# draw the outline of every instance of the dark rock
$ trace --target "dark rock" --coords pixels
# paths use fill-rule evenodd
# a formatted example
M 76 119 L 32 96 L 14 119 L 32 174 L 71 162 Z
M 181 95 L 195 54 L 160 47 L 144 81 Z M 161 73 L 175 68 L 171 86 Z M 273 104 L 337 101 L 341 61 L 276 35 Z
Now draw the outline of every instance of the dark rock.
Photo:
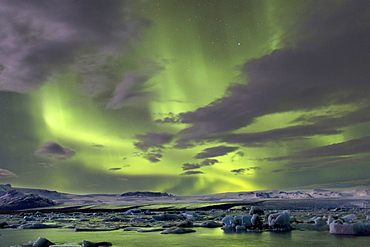
M 193 227 L 193 222 L 187 220 L 187 221 L 182 222 L 178 224 L 177 223 L 177 227 Z
M 153 215 L 152 218 L 157 221 L 162 221 L 173 220 L 184 219 L 184 217 L 182 216 L 177 215 L 173 214 L 162 214 L 160 215 Z
M 0 225 L 0 229 L 5 229 L 3 228 L 9 224 L 5 222 L 1 222 Z
M 124 221 L 124 219 L 116 217 L 109 217 L 111 218 L 103 219 L 102 222 L 120 222 Z
M 36 221 L 36 218 L 31 216 L 24 216 L 23 220 L 24 219 L 26 221 Z
M 141 215 L 142 214 L 141 209 L 132 209 L 128 210 L 125 212 L 123 213 L 126 215 Z
M 4 228 L 17 228 L 21 225 L 19 224 L 13 224 L 9 225 L 5 225 Z
M 75 228 L 75 232 L 88 231 L 112 231 L 120 229 L 118 228 Z
M 58 228 L 62 226 L 57 225 L 53 225 L 38 223 L 34 223 L 32 224 L 26 224 L 20 225 L 16 228 L 23 229 L 39 229 L 54 228 Z
M 203 222 L 199 225 L 202 227 L 211 228 L 222 227 L 222 224 L 220 223 L 218 223 L 212 220 L 208 220 L 208 221 Z
M 140 228 L 142 229 L 137 229 L 137 232 L 152 232 L 163 231 L 163 228 Z
M 162 232 L 161 234 L 183 234 L 187 233 L 196 232 L 195 230 L 187 228 L 176 227 L 172 227 L 172 228 L 167 229 Z
M 105 247 L 112 246 L 112 243 L 108 242 L 98 242 L 96 243 L 84 240 L 82 242 L 82 246 L 85 247 Z

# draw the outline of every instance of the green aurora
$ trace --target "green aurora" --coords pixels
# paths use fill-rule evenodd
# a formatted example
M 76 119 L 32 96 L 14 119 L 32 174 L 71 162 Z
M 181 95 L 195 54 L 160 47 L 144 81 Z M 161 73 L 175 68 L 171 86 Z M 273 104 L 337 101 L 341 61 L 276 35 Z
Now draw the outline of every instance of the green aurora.
M 0 58 L 1 71 L 0 78 L 0 182 L 20 187 L 42 188 L 73 193 L 121 193 L 127 191 L 159 191 L 182 195 L 193 195 L 227 192 L 278 189 L 290 190 L 320 188 L 367 188 L 370 184 L 368 176 L 370 155 L 369 117 L 370 61 L 370 17 L 368 1 L 230 0 L 72 1 L 67 2 L 6 0 L 0 3 L 0 30 L 0 51 L 6 51 Z M 49 14 L 52 8 L 56 15 Z

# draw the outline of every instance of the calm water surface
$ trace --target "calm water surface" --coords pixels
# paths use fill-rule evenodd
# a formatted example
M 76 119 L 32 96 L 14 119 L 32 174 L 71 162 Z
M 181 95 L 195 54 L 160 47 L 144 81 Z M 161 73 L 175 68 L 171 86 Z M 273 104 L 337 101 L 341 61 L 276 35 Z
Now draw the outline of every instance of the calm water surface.
M 328 232 L 306 231 L 300 231 L 296 230 L 288 233 L 273 233 L 269 232 L 257 233 L 242 233 L 226 234 L 219 228 L 212 229 L 200 228 L 196 228 L 197 233 L 192 233 L 180 235 L 165 235 L 158 232 L 145 233 L 131 232 L 126 232 L 120 230 L 109 232 L 75 232 L 69 229 L 36 229 L 38 230 L 25 229 L 21 230 L 17 229 L 2 229 L 0 232 L 0 246 L 3 247 L 25 243 L 31 240 L 34 241 L 39 237 L 44 237 L 57 244 L 61 244 L 70 241 L 75 241 L 80 242 L 83 240 L 87 240 L 95 242 L 106 241 L 112 242 L 114 246 L 120 247 L 161 246 L 188 246 L 207 246 L 214 247 L 221 246 L 230 247 L 235 246 L 262 247 L 311 246 L 309 247 L 320 246 L 336 247 L 359 246 L 370 246 L 370 236 L 363 237 L 337 236 L 332 235 Z

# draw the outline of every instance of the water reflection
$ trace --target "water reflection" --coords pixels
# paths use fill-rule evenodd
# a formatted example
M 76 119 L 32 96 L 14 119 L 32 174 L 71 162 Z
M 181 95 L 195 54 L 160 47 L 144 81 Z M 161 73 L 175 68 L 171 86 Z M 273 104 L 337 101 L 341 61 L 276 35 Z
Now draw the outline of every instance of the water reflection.
M 48 229 L 30 230 L 8 229 L 2 229 L 0 233 L 0 246 L 3 247 L 25 243 L 31 240 L 34 241 L 41 236 L 46 238 L 58 244 L 62 244 L 68 241 L 78 241 L 87 240 L 95 242 L 104 241 L 112 242 L 115 246 L 120 247 L 124 246 L 127 247 L 150 246 L 156 247 L 167 246 L 186 247 L 190 246 L 195 247 L 211 246 L 214 247 L 225 246 L 230 247 L 237 246 L 260 247 L 298 246 L 303 247 L 323 246 L 326 247 L 369 246 L 370 242 L 370 237 L 366 237 L 340 236 L 332 235 L 328 232 L 306 231 L 295 230 L 290 232 L 267 232 L 257 233 L 249 232 L 241 233 L 225 232 L 219 228 L 210 229 L 204 228 L 194 228 L 198 232 L 180 235 L 164 235 L 157 232 L 146 233 L 130 232 L 125 232 L 120 230 L 109 232 L 96 232 L 92 233 L 80 232 L 76 232 L 66 229 Z

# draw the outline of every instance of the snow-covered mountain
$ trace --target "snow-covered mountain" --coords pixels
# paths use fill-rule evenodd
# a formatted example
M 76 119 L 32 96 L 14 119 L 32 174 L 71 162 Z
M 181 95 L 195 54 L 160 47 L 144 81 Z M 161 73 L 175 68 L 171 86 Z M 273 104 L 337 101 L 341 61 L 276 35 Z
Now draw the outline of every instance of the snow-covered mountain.
M 57 205 L 86 205 L 109 204 L 123 204 L 159 203 L 194 202 L 238 202 L 264 200 L 283 200 L 316 199 L 329 199 L 333 198 L 348 199 L 370 199 L 370 190 L 366 190 L 336 191 L 320 189 L 314 189 L 310 191 L 288 191 L 290 192 L 275 190 L 240 192 L 233 192 L 199 196 L 177 196 L 161 192 L 125 192 L 122 194 L 93 194 L 81 195 L 62 193 L 54 191 L 40 189 L 18 188 L 13 187 L 9 184 L 3 185 L 0 184 L 0 211 L 16 210 Z

